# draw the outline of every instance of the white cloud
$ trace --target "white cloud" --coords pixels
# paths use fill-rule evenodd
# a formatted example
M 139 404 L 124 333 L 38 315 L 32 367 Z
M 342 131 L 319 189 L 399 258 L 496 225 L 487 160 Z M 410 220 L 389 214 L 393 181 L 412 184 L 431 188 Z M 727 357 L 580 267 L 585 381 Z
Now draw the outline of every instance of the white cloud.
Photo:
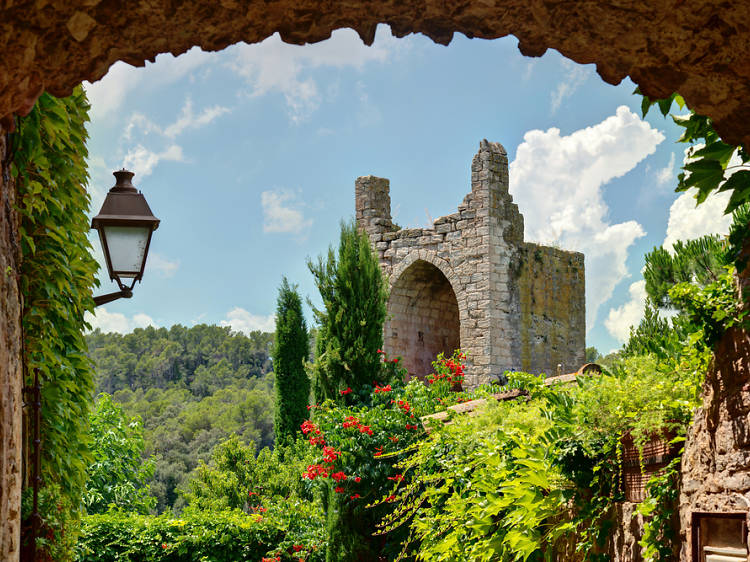
M 152 271 L 156 273 L 160 276 L 166 278 L 172 277 L 176 272 L 180 264 L 179 260 L 172 261 L 157 253 L 149 253 L 147 260 L 146 270 L 150 272 Z
M 661 169 L 657 170 L 655 174 L 657 183 L 660 186 L 666 186 L 672 182 L 676 183 L 676 179 L 674 171 L 675 165 L 675 154 L 671 153 L 669 162 L 668 162 L 667 166 Z
M 270 233 L 289 233 L 300 234 L 312 225 L 312 219 L 305 219 L 303 213 L 298 209 L 293 208 L 289 205 L 294 203 L 295 197 L 293 193 L 283 190 L 277 191 L 265 191 L 261 193 L 261 201 L 264 219 L 263 226 L 263 231 Z
M 576 90 L 587 80 L 591 73 L 591 69 L 564 58 L 561 63 L 566 72 L 564 80 L 558 84 L 555 90 L 550 93 L 550 105 L 552 113 L 555 113 L 560 107 L 565 99 L 571 97 Z
M 173 123 L 164 129 L 163 134 L 170 138 L 174 138 L 180 134 L 186 129 L 191 128 L 198 128 L 208 124 L 218 117 L 228 112 L 228 108 L 218 105 L 209 107 L 205 109 L 197 115 L 194 115 L 192 107 L 192 101 L 189 97 L 183 106 L 180 117 Z
M 294 122 L 302 121 L 320 105 L 322 96 L 317 83 L 305 74 L 307 70 L 325 66 L 338 68 L 351 67 L 361 70 L 368 62 L 385 62 L 399 43 L 392 37 L 385 26 L 380 26 L 373 46 L 367 47 L 353 30 L 341 29 L 334 31 L 328 40 L 303 47 L 284 43 L 277 33 L 260 43 L 251 45 L 241 44 L 230 48 L 233 58 L 229 66 L 251 86 L 250 95 L 256 97 L 272 92 L 277 92 L 283 95 L 288 106 L 290 119 Z
M 228 312 L 225 320 L 220 321 L 220 326 L 230 326 L 232 330 L 248 334 L 253 331 L 271 332 L 275 331 L 275 315 L 270 315 L 266 316 L 260 315 L 255 315 L 240 307 L 236 307 Z
M 141 179 L 151 174 L 158 163 L 162 160 L 180 162 L 185 162 L 182 148 L 178 145 L 174 144 L 159 153 L 146 148 L 142 144 L 138 144 L 127 152 L 123 160 L 123 166 L 138 175 Z
M 558 245 L 566 249 L 580 251 L 586 255 L 586 278 L 587 327 L 591 330 L 600 306 L 611 297 L 614 287 L 629 274 L 625 265 L 630 246 L 645 233 L 640 224 L 633 220 L 611 225 L 608 219 L 609 209 L 603 199 L 602 190 L 606 183 L 631 171 L 664 140 L 664 135 L 642 120 L 625 106 L 620 106 L 615 114 L 596 125 L 561 136 L 559 129 L 553 128 L 546 131 L 533 130 L 526 133 L 510 166 L 510 190 L 525 219 L 527 238 Z
M 177 57 L 170 54 L 160 54 L 154 63 L 147 63 L 145 68 L 137 68 L 120 61 L 112 65 L 106 75 L 95 83 L 84 82 L 84 86 L 91 105 L 91 116 L 92 120 L 100 119 L 117 110 L 121 107 L 128 95 L 138 89 L 142 89 L 147 86 L 151 87 L 170 84 L 189 74 L 209 61 L 214 55 L 202 51 L 196 47 Z
M 645 287 L 645 280 L 641 280 L 631 284 L 629 289 L 630 299 L 619 307 L 610 309 L 608 316 L 604 322 L 606 328 L 609 333 L 621 343 L 623 343 L 628 339 L 631 326 L 637 326 L 643 317 L 647 295 Z
M 93 330 L 99 328 L 103 333 L 116 332 L 123 334 L 131 332 L 136 328 L 144 328 L 150 326 L 158 327 L 151 317 L 143 313 L 137 313 L 131 319 L 120 313 L 109 312 L 103 307 L 97 307 L 93 315 L 87 312 L 85 315 L 85 321 L 89 323 Z
M 731 195 L 731 192 L 711 193 L 704 202 L 697 206 L 695 197 L 697 190 L 693 188 L 680 195 L 671 205 L 665 239 L 662 247 L 671 252 L 673 244 L 678 240 L 689 240 L 708 234 L 727 234 L 732 220 L 731 215 L 724 215 L 724 211 Z M 739 165 L 741 160 L 736 152 L 730 160 L 728 167 Z M 689 159 L 688 147 L 685 152 L 684 162 Z M 729 177 L 731 173 L 724 176 Z

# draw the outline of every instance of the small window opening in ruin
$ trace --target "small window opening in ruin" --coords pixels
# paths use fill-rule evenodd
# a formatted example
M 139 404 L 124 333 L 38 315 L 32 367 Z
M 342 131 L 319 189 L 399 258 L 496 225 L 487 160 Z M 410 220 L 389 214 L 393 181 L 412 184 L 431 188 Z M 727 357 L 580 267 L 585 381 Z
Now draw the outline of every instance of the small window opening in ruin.
M 746 513 L 710 513 L 694 512 L 692 516 L 692 562 L 745 562 L 748 558 Z
M 460 327 L 458 303 L 453 289 L 448 279 L 437 267 L 423 260 L 418 260 L 405 270 L 392 287 L 388 304 L 389 318 L 385 333 L 392 335 L 385 338 L 384 347 L 391 356 L 402 356 L 404 365 L 410 376 L 422 379 L 433 372 L 432 363 L 440 352 L 449 355 L 460 346 Z

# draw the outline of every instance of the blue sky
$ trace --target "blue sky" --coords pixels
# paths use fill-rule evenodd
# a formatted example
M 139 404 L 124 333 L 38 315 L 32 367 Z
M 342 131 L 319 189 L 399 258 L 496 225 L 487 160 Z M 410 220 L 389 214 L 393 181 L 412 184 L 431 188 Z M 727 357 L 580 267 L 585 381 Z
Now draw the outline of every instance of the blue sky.
M 641 271 L 645 252 L 668 241 L 727 229 L 722 198 L 713 198 L 696 210 L 691 195 L 673 193 L 684 152 L 675 126 L 656 111 L 641 121 L 639 100 L 629 79 L 616 87 L 603 83 L 592 65 L 580 66 L 551 51 L 537 60 L 521 56 L 512 37 L 488 42 L 457 36 L 447 48 L 420 36 L 393 39 L 387 26 L 380 26 L 374 46 L 366 48 L 352 30 L 338 30 L 327 42 L 299 47 L 284 44 L 276 35 L 257 45 L 236 45 L 214 54 L 194 49 L 176 58 L 167 54 L 141 69 L 117 62 L 103 79 L 87 88 L 92 105 L 89 141 L 92 207 L 96 212 L 113 180 L 110 172 L 124 166 L 136 173 L 134 180 L 163 224 L 155 233 L 143 283 L 136 287 L 133 298 L 100 307 L 91 323 L 107 331 L 125 332 L 144 325 L 222 323 L 239 330 L 272 329 L 277 288 L 283 274 L 299 285 L 301 293 L 316 302 L 316 291 L 306 265 L 337 239 L 339 221 L 354 216 L 354 178 L 370 174 L 390 178 L 393 216 L 401 226 L 425 226 L 433 219 L 452 212 L 470 189 L 470 163 L 481 139 L 501 142 L 509 153 L 512 194 L 525 218 L 526 239 L 585 252 L 587 273 L 587 344 L 606 352 L 618 347 L 642 313 L 644 293 Z M 107 280 L 98 292 L 115 290 Z

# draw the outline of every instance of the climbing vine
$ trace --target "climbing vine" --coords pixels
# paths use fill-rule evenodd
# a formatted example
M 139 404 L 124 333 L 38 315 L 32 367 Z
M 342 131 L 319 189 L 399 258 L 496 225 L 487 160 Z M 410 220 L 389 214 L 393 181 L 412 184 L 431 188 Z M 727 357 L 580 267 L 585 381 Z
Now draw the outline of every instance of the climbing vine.
M 87 236 L 89 197 L 85 189 L 88 179 L 86 164 L 87 150 L 85 146 L 89 104 L 80 86 L 69 98 L 60 99 L 44 93 L 30 114 L 19 120 L 17 130 L 10 138 L 13 154 L 11 170 L 17 186 L 22 258 L 19 280 L 23 301 L 23 316 L 25 384 L 29 386 L 35 369 L 39 369 L 42 389 L 41 449 L 42 453 L 42 536 L 37 542 L 55 560 L 67 560 L 74 535 L 74 523 L 77 518 L 88 465 L 92 459 L 89 449 L 88 422 L 93 392 L 93 371 L 83 335 L 85 325 L 84 312 L 93 310 L 92 292 L 97 268 Z M 27 435 L 25 445 L 27 459 L 32 443 Z

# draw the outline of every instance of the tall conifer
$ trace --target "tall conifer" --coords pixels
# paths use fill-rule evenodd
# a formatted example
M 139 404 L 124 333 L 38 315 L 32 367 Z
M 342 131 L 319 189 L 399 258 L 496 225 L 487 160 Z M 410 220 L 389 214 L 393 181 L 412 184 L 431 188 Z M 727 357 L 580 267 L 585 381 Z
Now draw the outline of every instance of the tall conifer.
M 289 284 L 286 278 L 283 278 L 279 291 L 276 320 L 276 337 L 272 355 L 276 381 L 275 388 L 276 393 L 274 427 L 277 444 L 293 438 L 303 422 L 308 416 L 307 408 L 309 401 L 310 382 L 305 371 L 304 364 L 309 352 L 308 334 L 302 310 L 301 299 L 295 286 Z
M 369 396 L 373 382 L 380 382 L 382 371 L 378 351 L 383 345 L 383 326 L 386 315 L 387 286 L 366 234 L 359 232 L 354 221 L 342 224 L 338 252 L 330 248 L 325 260 L 321 255 L 316 263 L 309 261 L 308 266 L 314 277 L 324 305 L 323 310 L 313 309 L 319 325 L 316 346 L 316 358 L 314 370 L 314 389 L 316 402 L 330 398 L 352 402 Z M 351 394 L 340 394 L 350 388 Z

